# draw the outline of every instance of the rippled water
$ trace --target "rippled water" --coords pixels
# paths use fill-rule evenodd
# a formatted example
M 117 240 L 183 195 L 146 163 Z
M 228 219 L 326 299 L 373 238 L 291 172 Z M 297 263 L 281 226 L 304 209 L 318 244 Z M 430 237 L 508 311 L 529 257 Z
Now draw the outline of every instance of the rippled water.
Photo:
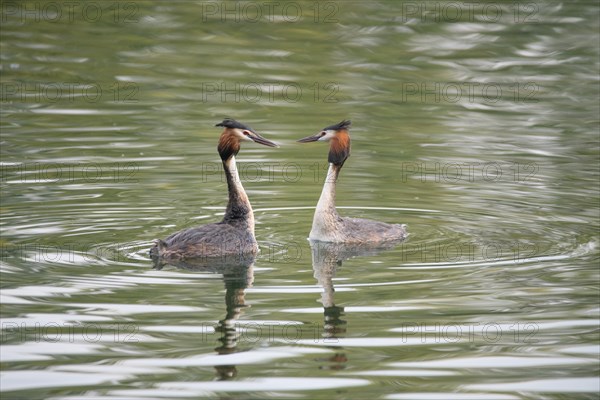
M 271 2 L 110 2 L 67 5 L 60 2 L 3 2 L 1 41 L 2 130 L 1 389 L 3 398 L 51 399 L 221 397 L 225 398 L 422 399 L 594 399 L 599 395 L 598 294 L 599 195 L 598 178 L 598 5 L 594 2 L 457 3 L 447 2 Z M 224 212 L 226 186 L 215 148 L 220 129 L 212 127 L 225 116 L 236 117 L 282 145 L 277 149 L 245 144 L 238 158 L 240 173 L 254 207 L 261 254 L 243 264 L 209 269 L 153 268 L 146 254 L 153 240 L 183 228 L 219 220 Z M 344 118 L 353 119 L 353 153 L 343 169 L 337 191 L 341 214 L 409 224 L 410 237 L 395 248 L 371 249 L 311 245 L 306 239 L 327 166 L 325 146 L 294 141 Z

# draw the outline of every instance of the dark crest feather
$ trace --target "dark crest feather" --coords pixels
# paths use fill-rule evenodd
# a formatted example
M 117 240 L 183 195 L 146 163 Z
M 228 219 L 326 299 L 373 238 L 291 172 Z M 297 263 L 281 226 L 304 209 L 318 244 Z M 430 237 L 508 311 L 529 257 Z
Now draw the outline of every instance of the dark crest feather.
M 222 122 L 215 125 L 215 126 L 219 127 L 234 128 L 245 130 L 250 130 L 248 131 L 254 132 L 254 130 L 250 127 L 230 118 L 225 118 Z
M 330 151 L 328 155 L 328 162 L 337 165 L 341 167 L 349 156 L 350 156 L 350 148 L 343 148 L 339 149 L 330 149 Z
M 327 127 L 323 129 L 324 131 L 331 130 L 336 130 L 334 131 L 343 130 L 347 130 L 350 128 L 351 122 L 350 120 L 344 120 L 336 124 L 332 125 Z

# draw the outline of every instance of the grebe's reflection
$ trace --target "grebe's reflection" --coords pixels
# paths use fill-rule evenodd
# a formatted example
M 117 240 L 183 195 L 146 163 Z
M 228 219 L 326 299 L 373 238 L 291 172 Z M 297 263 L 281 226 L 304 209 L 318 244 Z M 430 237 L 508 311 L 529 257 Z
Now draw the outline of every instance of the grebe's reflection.
M 254 279 L 253 267 L 255 259 L 254 255 L 229 255 L 225 257 L 188 259 L 168 262 L 170 264 L 180 268 L 198 272 L 222 274 L 226 290 L 225 297 L 226 314 L 224 318 L 218 322 L 214 331 L 221 334 L 217 340 L 220 344 L 214 350 L 221 355 L 232 354 L 241 351 L 237 346 L 240 335 L 236 329 L 236 322 L 241 315 L 244 308 L 249 307 L 246 303 L 245 296 L 245 289 L 252 286 Z M 235 365 L 216 365 L 215 368 L 218 380 L 226 380 L 237 376 L 237 369 Z M 166 264 L 162 261 L 154 263 L 154 268 L 160 270 Z
M 333 243 L 332 242 L 310 241 L 312 256 L 313 273 L 318 283 L 323 288 L 321 299 L 324 310 L 324 319 L 323 338 L 331 343 L 336 352 L 333 356 L 323 360 L 330 363 L 327 369 L 343 369 L 348 360 L 341 346 L 334 346 L 335 339 L 344 337 L 347 329 L 347 322 L 343 319 L 344 313 L 344 307 L 336 306 L 335 301 L 335 290 L 333 282 L 338 268 L 342 266 L 342 262 L 348 259 L 360 256 L 375 255 L 382 251 L 392 249 L 398 245 L 399 241 L 375 245 Z

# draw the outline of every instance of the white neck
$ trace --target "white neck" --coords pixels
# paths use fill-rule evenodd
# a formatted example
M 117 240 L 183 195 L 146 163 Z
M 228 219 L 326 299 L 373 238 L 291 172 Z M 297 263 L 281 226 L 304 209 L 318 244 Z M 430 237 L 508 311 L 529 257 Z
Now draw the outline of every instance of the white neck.
M 229 200 L 224 218 L 224 222 L 230 221 L 234 221 L 237 223 L 245 223 L 248 225 L 248 229 L 254 234 L 254 222 L 253 211 L 247 195 L 243 187 L 239 176 L 235 158 L 234 155 L 224 162 L 224 167 L 228 184 Z
M 332 235 L 334 235 L 338 231 L 336 227 L 338 218 L 338 215 L 335 206 L 335 187 L 339 168 L 330 162 L 324 185 L 314 215 L 310 238 L 314 240 L 330 240 Z
M 336 167 L 330 163 L 329 166 L 324 184 L 316 209 L 317 213 L 322 212 L 328 212 L 335 211 L 335 190 L 337 175 Z

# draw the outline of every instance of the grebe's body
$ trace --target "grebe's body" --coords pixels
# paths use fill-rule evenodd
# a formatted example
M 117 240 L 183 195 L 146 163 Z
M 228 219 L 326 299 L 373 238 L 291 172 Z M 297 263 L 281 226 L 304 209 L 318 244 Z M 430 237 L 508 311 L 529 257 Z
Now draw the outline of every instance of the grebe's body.
M 237 169 L 235 157 L 239 151 L 241 141 L 251 141 L 271 147 L 278 147 L 275 143 L 264 138 L 250 128 L 232 119 L 226 119 L 215 126 L 225 127 L 218 144 L 218 151 L 221 157 L 228 185 L 229 199 L 224 218 L 221 222 L 188 229 L 174 233 L 164 240 L 157 239 L 149 254 L 153 259 L 168 260 L 180 260 L 198 258 L 211 258 L 228 256 L 234 254 L 254 254 L 259 250 L 254 234 L 254 218 L 252 208 L 247 195 L 241 183 Z
M 330 142 L 330 149 L 328 158 L 329 168 L 320 198 L 317 205 L 309 238 L 317 241 L 343 243 L 379 243 L 403 240 L 407 235 L 406 226 L 402 224 L 391 224 L 365 219 L 341 217 L 337 212 L 335 205 L 335 189 L 337 180 L 342 167 L 350 153 L 350 138 L 348 130 L 350 126 L 350 121 L 343 121 L 338 124 L 324 128 L 320 133 L 298 140 L 301 142 L 326 141 Z

